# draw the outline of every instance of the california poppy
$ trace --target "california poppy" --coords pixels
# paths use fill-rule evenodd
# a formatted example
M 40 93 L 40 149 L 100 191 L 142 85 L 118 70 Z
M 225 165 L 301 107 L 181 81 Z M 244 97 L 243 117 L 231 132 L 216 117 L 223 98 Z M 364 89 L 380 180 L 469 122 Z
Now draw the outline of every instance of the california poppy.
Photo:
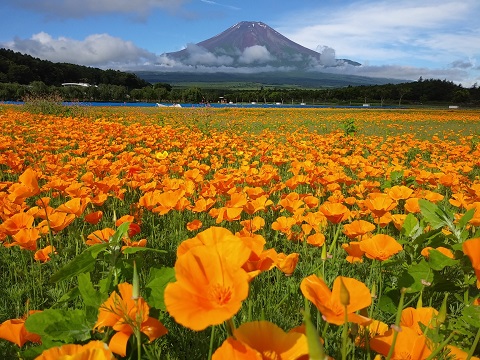
M 278 326 L 268 321 L 255 321 L 242 324 L 233 333 L 234 338 L 244 346 L 235 343 L 227 339 L 232 348 L 221 346 L 215 356 L 216 359 L 229 359 L 233 357 L 226 357 L 229 351 L 233 351 L 234 356 L 233 359 L 246 359 L 239 356 L 244 352 L 253 350 L 257 351 L 252 355 L 251 359 L 256 359 L 259 353 L 259 359 L 276 359 L 280 360 L 297 359 L 308 354 L 308 345 L 306 336 L 299 332 L 285 332 Z
M 291 253 L 287 255 L 283 253 L 278 253 L 277 256 L 276 262 L 275 264 L 277 268 L 281 271 L 287 276 L 291 276 L 293 273 L 297 265 L 299 258 L 299 253 Z
M 28 341 L 36 343 L 40 343 L 41 339 L 39 335 L 32 333 L 28 332 L 25 326 L 26 317 L 18 319 L 12 319 L 4 321 L 0 326 L 0 338 L 7 340 L 16 344 L 17 346 L 22 347 Z M 39 311 L 31 310 L 28 314 L 32 314 Z
M 466 241 L 462 244 L 464 254 L 468 256 L 471 262 L 473 268 L 475 272 L 477 279 L 477 288 L 480 288 L 480 238 L 474 238 Z
M 377 234 L 372 237 L 367 239 L 360 242 L 360 249 L 365 252 L 365 254 L 368 258 L 383 261 L 388 259 L 392 256 L 403 250 L 402 246 L 393 238 L 391 236 L 383 234 Z
M 50 260 L 51 258 L 49 257 L 53 254 L 56 254 L 56 250 L 54 246 L 50 245 L 49 245 L 44 248 L 37 251 L 34 255 L 34 259 L 37 261 L 43 262 L 44 263 Z
M 156 319 L 149 316 L 149 306 L 143 298 L 133 299 L 133 286 L 128 283 L 122 283 L 118 285 L 119 294 L 115 291 L 111 293 L 110 297 L 102 304 L 99 310 L 98 318 L 94 328 L 103 331 L 105 327 L 112 327 L 116 332 L 110 340 L 109 347 L 113 352 L 122 356 L 126 356 L 126 349 L 128 340 L 133 333 L 137 329 L 147 335 L 150 341 L 151 341 L 167 333 L 167 329 Z
M 375 230 L 375 225 L 367 221 L 363 220 L 355 220 L 349 224 L 344 224 L 343 227 L 343 232 L 348 238 L 353 239 L 359 237 Z
M 103 212 L 101 211 L 96 211 L 85 215 L 85 221 L 89 223 L 89 224 L 96 225 L 101 220 L 103 216 Z
M 166 309 L 176 322 L 193 330 L 200 331 L 211 325 L 217 325 L 229 319 L 238 312 L 248 293 L 248 275 L 239 265 L 245 263 L 248 257 L 249 253 L 233 262 L 226 259 L 218 249 L 223 244 L 219 243 L 215 245 L 193 247 L 185 253 L 177 258 L 175 265 L 176 282 L 168 284 L 165 290 L 164 297 Z M 231 254 L 232 261 L 236 254 Z
M 333 324 L 340 325 L 345 322 L 345 306 L 341 300 L 341 292 L 342 282 L 349 294 L 350 301 L 346 308 L 348 321 L 364 325 L 368 324 L 371 320 L 363 316 L 356 314 L 356 311 L 366 308 L 371 305 L 372 298 L 369 290 L 364 283 L 352 278 L 338 276 L 334 281 L 332 291 L 328 287 L 323 280 L 315 275 L 310 275 L 302 280 L 300 288 L 304 296 L 313 303 L 322 314 L 325 321 Z
M 425 335 L 419 335 L 415 330 L 408 327 L 402 327 L 402 331 L 398 331 L 395 346 L 391 359 L 394 360 L 415 359 L 422 360 L 427 358 L 432 353 L 428 347 L 428 341 Z M 376 336 L 370 339 L 370 348 L 386 357 L 389 352 L 391 345 L 392 347 L 394 333 L 392 329 L 391 329 L 382 335 Z
M 358 262 L 363 262 L 363 256 L 365 253 L 360 247 L 360 242 L 354 241 L 351 242 L 342 244 L 342 248 L 346 251 L 348 255 L 347 254 L 346 260 L 351 263 Z
M 242 342 L 232 337 L 228 337 L 222 344 L 215 352 L 212 356 L 212 360 L 221 360 L 225 359 L 238 360 L 263 360 L 263 357 L 261 353 Z
M 347 219 L 349 215 L 349 211 L 347 207 L 343 204 L 339 203 L 324 202 L 319 208 L 319 209 L 331 223 L 336 224 L 341 222 Z
M 51 360 L 64 359 L 87 360 L 93 359 L 98 360 L 109 360 L 113 359 L 113 353 L 103 341 L 93 340 L 84 345 L 74 344 L 68 344 L 57 347 L 53 347 L 43 351 L 35 360 Z

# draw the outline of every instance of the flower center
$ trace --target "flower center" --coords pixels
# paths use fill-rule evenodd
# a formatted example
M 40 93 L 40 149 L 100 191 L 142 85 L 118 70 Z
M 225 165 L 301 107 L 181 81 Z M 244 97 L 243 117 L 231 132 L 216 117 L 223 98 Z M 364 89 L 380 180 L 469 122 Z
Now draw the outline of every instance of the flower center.
M 230 287 L 225 287 L 219 284 L 215 284 L 210 287 L 209 292 L 209 299 L 213 302 L 217 303 L 219 305 L 223 305 L 229 302 L 231 298 L 231 291 Z

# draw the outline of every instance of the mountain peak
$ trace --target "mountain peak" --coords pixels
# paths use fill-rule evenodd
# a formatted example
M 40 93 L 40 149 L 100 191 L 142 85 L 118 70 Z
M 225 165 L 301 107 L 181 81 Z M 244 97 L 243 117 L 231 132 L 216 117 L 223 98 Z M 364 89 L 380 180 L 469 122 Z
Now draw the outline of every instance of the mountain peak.
M 287 69 L 306 69 L 321 66 L 336 66 L 347 62 L 353 65 L 360 65 L 349 60 L 332 60 L 332 54 L 328 53 L 328 63 L 322 60 L 322 54 L 312 50 L 292 41 L 261 21 L 241 21 L 213 37 L 195 44 L 190 44 L 181 51 L 165 54 L 166 57 L 187 65 L 244 67 L 261 66 L 266 66 Z

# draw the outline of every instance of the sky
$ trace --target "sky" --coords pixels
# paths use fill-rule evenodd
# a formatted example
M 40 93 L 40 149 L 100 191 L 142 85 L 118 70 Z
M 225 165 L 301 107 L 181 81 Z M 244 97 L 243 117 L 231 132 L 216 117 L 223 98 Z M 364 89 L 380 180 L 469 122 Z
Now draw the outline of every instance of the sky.
M 480 0 L 474 0 L 262 0 L 1 0 L 0 46 L 45 60 L 127 71 L 163 69 L 166 58 L 162 54 L 177 51 L 212 37 L 241 21 L 262 21 L 296 43 L 316 51 L 329 50 L 329 54 L 339 59 L 349 59 L 363 64 L 359 66 L 326 67 L 320 71 L 416 81 L 420 78 L 448 80 L 468 88 L 480 82 Z

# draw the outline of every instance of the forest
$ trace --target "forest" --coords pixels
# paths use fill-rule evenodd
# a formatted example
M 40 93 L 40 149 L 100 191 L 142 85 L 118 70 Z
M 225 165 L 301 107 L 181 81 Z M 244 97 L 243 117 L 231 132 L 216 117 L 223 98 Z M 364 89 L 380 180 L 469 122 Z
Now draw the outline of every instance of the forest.
M 0 49 L 0 101 L 21 101 L 28 97 L 48 96 L 55 95 L 65 101 L 86 102 L 106 101 L 129 102 L 162 102 L 205 103 L 230 102 L 235 103 L 267 103 L 298 104 L 303 103 L 311 105 L 330 104 L 348 105 L 369 104 L 378 106 L 407 105 L 453 104 L 465 106 L 480 106 L 480 89 L 476 83 L 470 89 L 446 80 L 420 78 L 416 81 L 397 84 L 310 88 L 261 86 L 249 89 L 204 88 L 196 85 L 182 87 L 160 82 L 152 84 L 131 73 L 114 70 L 107 70 L 64 63 L 54 63 L 4 49 Z M 62 86 L 66 83 L 83 83 L 85 86 Z

